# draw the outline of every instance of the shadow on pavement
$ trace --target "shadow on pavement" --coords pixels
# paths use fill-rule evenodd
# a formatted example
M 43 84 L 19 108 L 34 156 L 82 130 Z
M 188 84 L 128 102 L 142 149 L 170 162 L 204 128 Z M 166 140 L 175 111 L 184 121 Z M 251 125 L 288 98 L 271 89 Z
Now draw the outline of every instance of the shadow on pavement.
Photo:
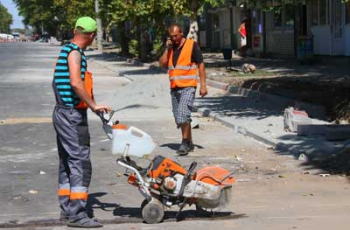
M 89 194 L 87 204 L 87 212 L 90 217 L 94 217 L 94 209 L 100 209 L 106 211 L 111 212 L 119 207 L 119 205 L 115 203 L 103 203 L 99 201 L 98 197 L 101 197 L 106 195 L 109 193 L 104 192 L 100 192 L 98 193 L 93 193 Z
M 170 149 L 175 151 L 178 150 L 181 144 L 179 143 L 165 143 L 167 144 L 163 144 L 158 147 L 168 147 Z M 205 148 L 204 147 L 200 145 L 194 144 L 195 148 L 201 149 Z
M 283 108 L 275 108 L 274 105 L 268 104 L 253 103 L 248 99 L 247 99 L 242 96 L 236 96 L 210 97 L 206 97 L 202 99 L 197 99 L 200 100 L 200 104 L 195 107 L 200 108 L 206 108 L 215 113 L 219 115 L 229 117 L 234 116 L 238 116 L 241 118 L 248 118 L 263 119 L 267 117 L 273 116 L 277 116 L 283 114 Z
M 345 147 L 350 144 L 350 141 L 344 142 L 337 149 L 330 147 L 325 146 L 321 149 L 318 142 L 310 142 L 308 138 L 304 140 L 299 140 L 298 144 L 282 145 L 276 147 L 275 153 L 281 155 L 293 155 L 297 159 L 302 161 L 300 165 L 306 167 L 306 170 L 317 169 L 321 169 L 325 173 L 332 175 L 342 175 L 347 176 L 349 183 L 350 181 L 350 149 Z M 289 139 L 289 135 L 284 136 L 284 138 Z M 285 151 L 286 148 L 289 151 Z M 300 152 L 297 150 L 303 150 Z M 302 155 L 303 159 L 300 159 Z
M 201 218 L 204 218 L 214 220 L 217 218 L 220 219 L 236 219 L 240 218 L 247 217 L 246 214 L 236 214 L 232 212 L 225 212 L 227 211 L 219 212 L 215 212 L 210 215 L 200 213 L 195 210 L 186 210 L 181 212 L 179 221 L 180 220 Z M 119 216 L 131 218 L 138 218 L 142 219 L 141 208 L 131 207 L 124 207 L 120 206 L 114 210 L 113 213 L 114 216 Z M 165 211 L 164 220 L 165 221 L 171 220 L 175 220 L 178 213 L 177 211 Z

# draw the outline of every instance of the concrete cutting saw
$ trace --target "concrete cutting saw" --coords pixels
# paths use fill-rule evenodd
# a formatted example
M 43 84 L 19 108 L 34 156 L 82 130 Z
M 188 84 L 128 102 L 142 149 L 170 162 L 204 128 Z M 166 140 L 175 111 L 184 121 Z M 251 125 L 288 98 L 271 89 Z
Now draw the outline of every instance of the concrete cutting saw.
M 102 114 L 98 114 L 103 122 L 104 129 L 109 139 L 112 135 L 113 148 L 112 153 L 118 155 L 117 163 L 126 169 L 125 176 L 127 176 L 128 183 L 138 188 L 143 197 L 145 198 L 141 205 L 142 217 L 146 223 L 152 224 L 161 222 L 164 216 L 165 209 L 170 208 L 175 205 L 179 206 L 179 210 L 176 217 L 179 219 L 182 209 L 187 205 L 195 205 L 198 212 L 205 215 L 209 215 L 214 211 L 218 211 L 225 207 L 231 201 L 232 195 L 232 187 L 235 181 L 232 173 L 222 167 L 214 166 L 207 166 L 195 171 L 197 164 L 194 160 L 187 170 L 176 162 L 169 158 L 159 155 L 155 156 L 147 167 L 143 168 L 137 165 L 135 161 L 130 158 L 134 157 L 138 158 L 142 157 L 145 158 L 154 150 L 155 145 L 151 137 L 146 133 L 132 126 L 128 128 L 117 121 L 112 124 L 110 121 L 114 113 L 107 118 Z M 107 128 L 108 124 L 111 127 Z

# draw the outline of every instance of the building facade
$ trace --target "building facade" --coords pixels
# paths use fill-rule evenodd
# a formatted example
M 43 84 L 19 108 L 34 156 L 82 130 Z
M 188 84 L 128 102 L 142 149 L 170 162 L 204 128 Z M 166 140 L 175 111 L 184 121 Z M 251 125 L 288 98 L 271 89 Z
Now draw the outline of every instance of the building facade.
M 253 54 L 269 54 L 273 56 L 284 57 L 299 57 L 307 54 L 337 56 L 350 56 L 350 1 L 346 2 L 339 0 L 311 0 L 304 4 L 288 4 L 271 1 L 264 1 L 265 5 L 257 5 L 251 6 L 242 1 L 229 1 L 221 7 L 215 8 L 207 8 L 201 18 L 205 25 L 201 27 L 200 36 L 200 45 L 207 48 L 218 49 L 230 48 L 234 50 L 239 50 L 241 45 L 238 30 L 243 20 L 247 19 L 247 50 Z M 269 6 L 267 11 L 265 6 Z

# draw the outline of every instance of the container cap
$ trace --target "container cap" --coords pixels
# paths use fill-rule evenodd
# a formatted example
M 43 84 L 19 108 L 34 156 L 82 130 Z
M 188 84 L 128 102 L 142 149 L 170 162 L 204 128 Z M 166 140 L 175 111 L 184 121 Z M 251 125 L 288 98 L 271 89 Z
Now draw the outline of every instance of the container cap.
M 127 126 L 123 124 L 116 124 L 112 126 L 112 129 L 121 129 L 126 130 L 127 128 Z

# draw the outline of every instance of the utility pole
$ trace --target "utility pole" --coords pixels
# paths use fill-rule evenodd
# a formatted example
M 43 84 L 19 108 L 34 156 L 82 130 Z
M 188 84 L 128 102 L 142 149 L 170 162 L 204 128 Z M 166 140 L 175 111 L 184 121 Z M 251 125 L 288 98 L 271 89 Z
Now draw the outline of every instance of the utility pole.
M 102 38 L 102 24 L 99 14 L 99 1 L 97 0 L 95 0 L 95 10 L 97 17 L 96 19 L 97 23 L 97 41 L 98 51 L 103 51 Z

